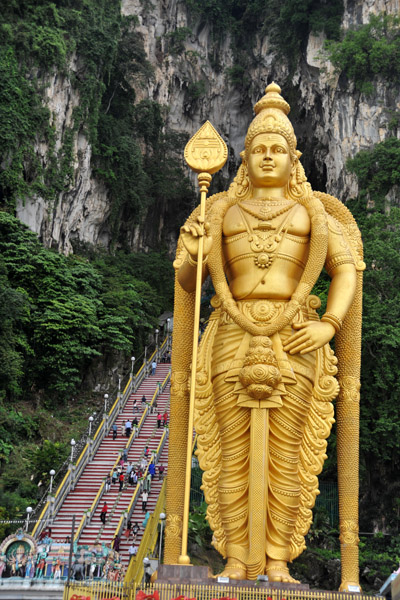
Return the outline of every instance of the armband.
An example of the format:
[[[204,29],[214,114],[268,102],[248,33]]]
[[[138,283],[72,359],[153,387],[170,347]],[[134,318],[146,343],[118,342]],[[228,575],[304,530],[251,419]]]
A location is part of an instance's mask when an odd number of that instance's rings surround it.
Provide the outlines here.
[[[199,261],[194,260],[190,254],[188,252],[187,257],[187,261],[190,266],[197,268],[198,262]],[[202,264],[205,265],[206,262],[208,257],[205,257],[203,260]]]
[[[334,328],[336,332],[340,331],[343,325],[343,320],[338,317],[332,313],[328,312],[325,312],[323,316],[321,317],[321,321],[324,322],[330,323]]]

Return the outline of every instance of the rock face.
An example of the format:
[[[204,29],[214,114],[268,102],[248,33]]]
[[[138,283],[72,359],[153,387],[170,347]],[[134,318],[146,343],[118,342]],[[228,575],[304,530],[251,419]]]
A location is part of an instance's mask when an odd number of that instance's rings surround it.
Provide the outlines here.
[[[137,100],[148,98],[168,107],[167,126],[174,130],[192,135],[206,119],[210,119],[228,143],[230,158],[222,173],[225,179],[234,177],[239,162],[245,134],[253,114],[252,107],[262,94],[265,86],[273,80],[280,84],[288,79],[288,66],[274,54],[268,37],[255,39],[252,64],[247,75],[252,82],[250,86],[240,88],[229,83],[226,70],[235,65],[229,34],[216,46],[209,26],[190,22],[185,3],[178,0],[160,0],[150,3],[139,0],[122,0],[123,15],[137,15],[139,23],[135,29],[142,38],[145,50],[154,70],[154,78],[144,87],[137,89]],[[387,128],[393,111],[399,110],[400,98],[399,88],[377,79],[374,95],[366,96],[355,91],[353,84],[335,74],[333,67],[320,59],[325,37],[310,35],[306,50],[299,63],[289,85],[283,85],[283,91],[292,106],[291,118],[298,138],[298,147],[303,153],[303,164],[313,188],[333,194],[344,201],[357,193],[356,179],[345,170],[346,159],[394,134]],[[45,244],[69,253],[74,239],[84,242],[107,245],[110,235],[107,224],[109,205],[106,188],[94,177],[91,167],[91,147],[83,134],[79,133],[75,140],[75,181],[69,190],[61,194],[56,206],[49,206],[40,198],[33,198],[18,206],[17,216],[39,234]],[[79,103],[79,98],[68,80],[55,76],[48,83],[46,101],[52,113],[59,143],[70,122],[73,107]],[[342,23],[345,29],[367,23],[371,13],[399,14],[399,0],[346,0]],[[190,26],[191,32],[182,43],[183,51],[171,52],[171,32]],[[131,240],[132,249],[137,250],[146,245],[146,240],[132,231]],[[162,227],[154,223],[162,240]],[[46,149],[38,148],[43,157]],[[216,68],[216,52],[220,63]]]

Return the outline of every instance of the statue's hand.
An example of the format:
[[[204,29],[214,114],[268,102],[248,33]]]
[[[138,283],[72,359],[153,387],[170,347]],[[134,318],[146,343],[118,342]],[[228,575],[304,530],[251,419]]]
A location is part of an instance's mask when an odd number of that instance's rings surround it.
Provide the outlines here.
[[[203,255],[203,259],[207,257],[211,249],[212,243],[212,238],[209,233],[210,229],[210,224],[204,221],[199,215],[197,218],[197,222],[181,227],[180,232],[182,241],[186,249],[191,256],[193,260],[197,261],[199,242],[200,237],[204,236]]]
[[[331,340],[335,334],[335,329],[330,323],[319,321],[306,321],[308,322],[294,324],[292,325],[293,329],[299,330],[296,333],[289,337],[284,346],[284,351],[294,354],[298,353],[303,354],[316,350],[320,348]]]

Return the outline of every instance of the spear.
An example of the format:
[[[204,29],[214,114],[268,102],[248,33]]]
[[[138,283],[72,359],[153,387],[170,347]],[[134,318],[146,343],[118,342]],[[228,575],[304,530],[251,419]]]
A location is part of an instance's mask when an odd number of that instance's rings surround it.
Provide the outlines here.
[[[183,515],[181,555],[178,560],[178,564],[190,565],[190,559],[187,553],[187,546],[190,494],[192,445],[194,422],[194,412],[196,385],[196,371],[198,348],[199,326],[202,279],[203,254],[204,248],[204,228],[206,200],[208,190],[213,174],[223,167],[227,159],[228,154],[226,144],[210,122],[206,122],[189,141],[185,148],[184,155],[186,162],[193,171],[197,173],[200,190],[200,214],[198,220],[200,227],[196,276],[193,336],[192,361],[190,386],[188,430],[185,481],[185,489]]]

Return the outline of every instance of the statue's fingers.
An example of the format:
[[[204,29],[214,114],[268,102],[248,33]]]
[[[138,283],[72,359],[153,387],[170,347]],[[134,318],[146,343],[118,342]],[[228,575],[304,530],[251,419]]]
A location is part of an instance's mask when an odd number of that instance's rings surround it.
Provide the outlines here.
[[[190,228],[190,232],[192,236],[197,237],[199,237],[199,233],[197,227],[193,225]]]
[[[204,227],[204,228],[206,235],[208,235],[210,231],[210,224],[209,222],[205,222]]]
[[[308,352],[312,343],[310,340],[308,340],[304,342],[298,345],[297,345],[290,350],[289,353],[292,354],[298,353],[304,350]]]
[[[292,345],[297,343],[301,340],[306,341],[304,340],[308,339],[308,335],[306,331],[302,330],[287,338],[289,339],[283,345],[285,349],[290,347]]]
[[[316,344],[311,344],[311,345],[304,349],[300,351],[300,355],[301,353],[302,355],[315,350],[317,349],[315,345]]]

